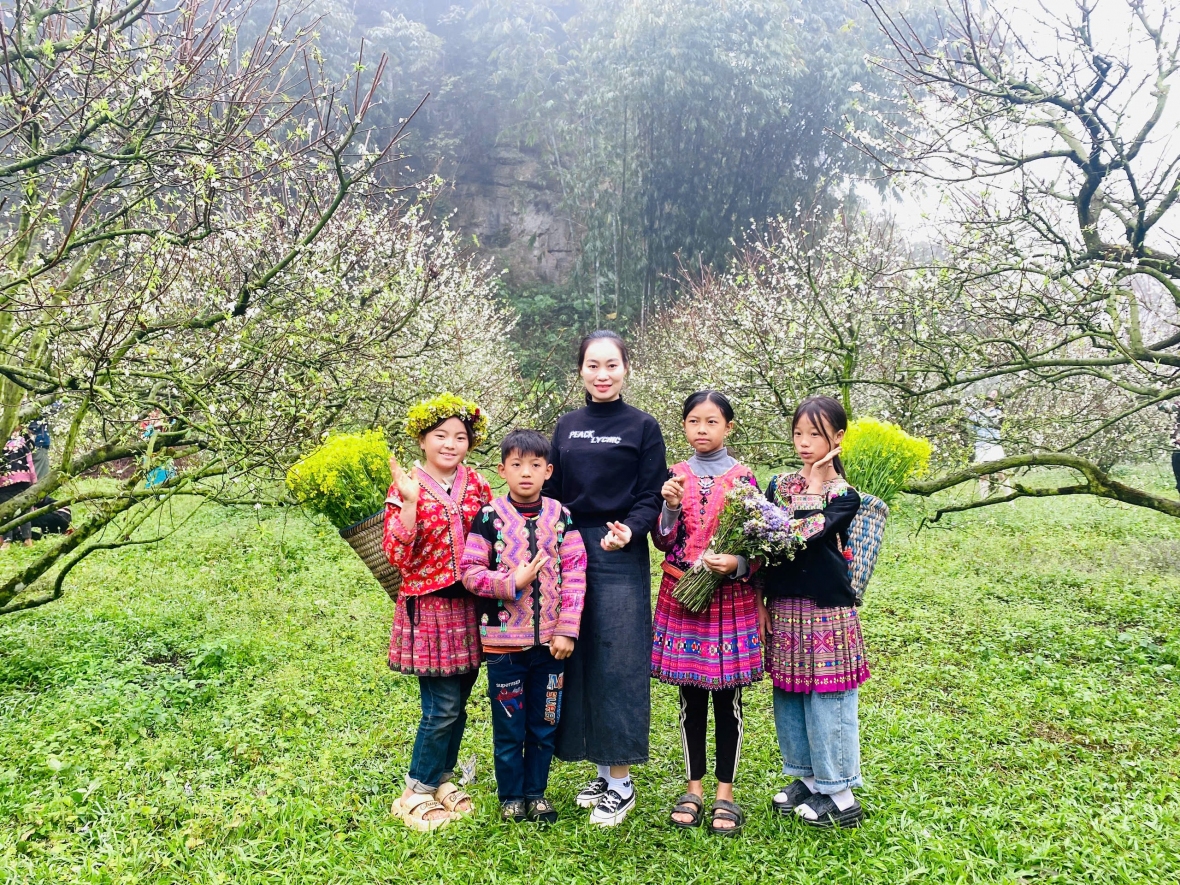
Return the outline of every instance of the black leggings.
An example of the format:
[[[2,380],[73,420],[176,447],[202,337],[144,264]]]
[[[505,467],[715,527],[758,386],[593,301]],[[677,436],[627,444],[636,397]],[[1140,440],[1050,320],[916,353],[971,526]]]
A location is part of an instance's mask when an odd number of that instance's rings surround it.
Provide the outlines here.
[[[32,483],[21,481],[0,488],[0,503],[6,502],[29,488]],[[27,520],[19,526],[3,534],[4,540],[14,540],[17,534],[24,540],[31,540],[32,524]],[[14,517],[20,514],[16,513]]]
[[[716,752],[715,775],[719,783],[730,783],[734,781],[739,760],[743,728],[743,720],[741,687],[716,691],[690,686],[680,686],[680,727],[688,781],[700,781],[707,769],[706,741],[709,699],[713,698]]]

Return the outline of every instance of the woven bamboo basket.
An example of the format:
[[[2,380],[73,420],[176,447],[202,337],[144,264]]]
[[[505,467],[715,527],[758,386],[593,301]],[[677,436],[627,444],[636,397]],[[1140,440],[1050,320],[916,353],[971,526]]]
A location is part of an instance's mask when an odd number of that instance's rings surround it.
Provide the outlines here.
[[[382,545],[383,539],[385,510],[383,509],[371,516],[344,529],[339,530],[341,537],[346,540],[369,569],[392,600],[396,602],[401,582],[400,572],[390,563]]]

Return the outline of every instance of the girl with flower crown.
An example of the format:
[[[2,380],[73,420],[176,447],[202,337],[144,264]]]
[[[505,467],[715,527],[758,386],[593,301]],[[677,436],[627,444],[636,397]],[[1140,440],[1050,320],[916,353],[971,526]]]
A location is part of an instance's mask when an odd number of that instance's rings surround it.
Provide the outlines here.
[[[393,480],[386,502],[384,550],[403,576],[392,629],[389,668],[419,677],[422,711],[404,791],[393,804],[393,813],[414,830],[431,831],[472,810],[472,799],[452,782],[466,720],[465,707],[478,674],[482,654],[474,598],[462,586],[459,564],[474,518],[492,498],[488,481],[462,463],[469,450],[487,438],[487,420],[476,404],[448,393],[416,405],[407,416],[405,429],[422,450],[425,463],[405,472],[394,457],[389,461]]]

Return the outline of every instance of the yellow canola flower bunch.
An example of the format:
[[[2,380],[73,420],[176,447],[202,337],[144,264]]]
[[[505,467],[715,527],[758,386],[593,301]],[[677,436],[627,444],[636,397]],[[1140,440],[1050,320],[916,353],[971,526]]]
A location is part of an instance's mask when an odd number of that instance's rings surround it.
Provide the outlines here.
[[[908,480],[924,472],[932,455],[932,446],[928,439],[909,435],[899,425],[866,417],[852,421],[843,439],[841,456],[849,483],[860,492],[874,495],[889,504]]]
[[[382,430],[372,430],[356,434],[331,434],[322,445],[290,468],[286,475],[286,485],[293,498],[313,512],[325,517],[338,529],[344,529],[382,510],[391,480],[389,464],[390,452]]]
[[[467,400],[449,392],[445,392],[433,398],[422,401],[410,409],[404,422],[404,431],[415,441],[424,433],[447,418],[457,417],[464,421],[470,421],[472,428],[471,448],[476,448],[486,440],[488,432],[488,419],[475,402]]]

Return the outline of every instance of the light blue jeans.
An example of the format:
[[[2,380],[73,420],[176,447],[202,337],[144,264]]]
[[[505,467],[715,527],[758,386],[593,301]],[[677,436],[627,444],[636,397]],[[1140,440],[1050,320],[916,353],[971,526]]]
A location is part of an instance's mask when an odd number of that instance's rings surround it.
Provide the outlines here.
[[[788,692],[775,687],[772,693],[777,736],[783,761],[783,774],[790,777],[814,777],[820,794],[835,794],[847,788],[861,787],[858,716],[858,689],[833,692]]]

